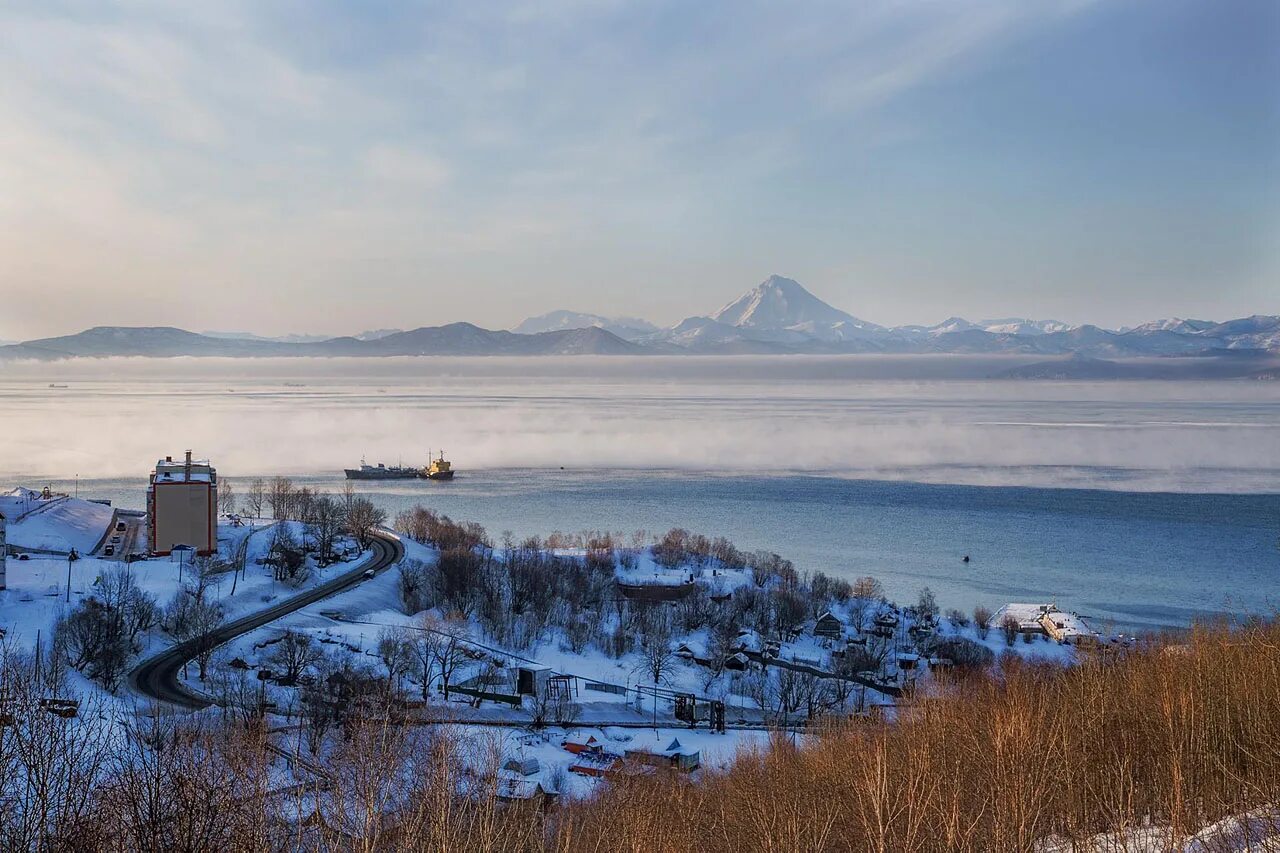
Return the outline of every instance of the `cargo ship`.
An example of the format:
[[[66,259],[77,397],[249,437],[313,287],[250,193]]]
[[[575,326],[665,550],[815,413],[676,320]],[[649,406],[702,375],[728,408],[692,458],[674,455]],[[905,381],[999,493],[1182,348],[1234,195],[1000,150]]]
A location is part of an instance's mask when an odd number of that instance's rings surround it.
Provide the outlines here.
[[[414,479],[426,474],[420,469],[398,465],[389,467],[381,463],[374,465],[369,465],[362,459],[359,469],[344,469],[346,478],[350,480],[375,480]]]
[[[427,479],[436,480],[450,480],[454,477],[454,472],[449,461],[444,460],[443,451],[440,451],[438,458],[432,459],[429,465],[425,470],[421,472],[421,476]]]

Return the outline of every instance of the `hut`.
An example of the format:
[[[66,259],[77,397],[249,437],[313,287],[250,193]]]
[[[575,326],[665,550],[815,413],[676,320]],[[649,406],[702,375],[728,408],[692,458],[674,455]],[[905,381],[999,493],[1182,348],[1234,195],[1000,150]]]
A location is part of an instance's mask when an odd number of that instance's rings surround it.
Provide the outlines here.
[[[513,757],[504,764],[502,769],[525,777],[534,775],[540,772],[540,761],[535,757]]]
[[[516,694],[523,696],[539,696],[543,695],[546,685],[552,674],[551,667],[536,663],[525,663],[514,667],[516,679]]]
[[[829,611],[825,611],[816,620],[813,632],[815,636],[825,637],[831,639],[836,639],[842,636],[845,626],[841,620]]]
[[[601,749],[600,742],[593,736],[589,736],[584,739],[565,738],[560,745],[567,751],[573,754],[580,754],[590,749]]]

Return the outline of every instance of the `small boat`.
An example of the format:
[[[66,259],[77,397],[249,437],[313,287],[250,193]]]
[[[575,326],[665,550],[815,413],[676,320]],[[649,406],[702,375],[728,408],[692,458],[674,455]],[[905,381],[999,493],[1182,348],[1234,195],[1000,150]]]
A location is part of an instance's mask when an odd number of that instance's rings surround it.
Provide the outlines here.
[[[50,383],[48,386],[49,389],[67,389],[70,387],[66,384],[62,384]]]
[[[446,461],[443,455],[443,451],[440,451],[438,458],[432,459],[429,465],[421,474],[422,477],[431,480],[450,480],[454,477],[454,472],[449,461]]]
[[[412,479],[424,475],[419,469],[397,465],[389,467],[382,463],[375,465],[369,465],[362,459],[359,469],[344,469],[346,478],[350,480],[377,480]]]

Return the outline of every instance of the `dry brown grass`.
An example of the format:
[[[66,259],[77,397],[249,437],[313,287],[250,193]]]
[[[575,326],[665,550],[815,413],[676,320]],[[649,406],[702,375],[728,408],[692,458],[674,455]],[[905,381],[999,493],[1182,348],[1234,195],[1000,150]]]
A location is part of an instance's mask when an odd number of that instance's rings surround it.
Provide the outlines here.
[[[805,850],[932,851],[1028,851],[1050,836],[1073,841],[1153,823],[1165,825],[1179,839],[1222,817],[1280,800],[1280,627],[1272,624],[1238,629],[1198,629],[1171,648],[1155,644],[1110,660],[1097,655],[1072,668],[1007,661],[990,677],[970,680],[939,697],[905,709],[897,722],[859,722],[831,730],[797,751],[782,742],[694,785],[661,780],[628,780],[590,801],[567,808],[557,818],[553,840],[556,850],[785,851]]]

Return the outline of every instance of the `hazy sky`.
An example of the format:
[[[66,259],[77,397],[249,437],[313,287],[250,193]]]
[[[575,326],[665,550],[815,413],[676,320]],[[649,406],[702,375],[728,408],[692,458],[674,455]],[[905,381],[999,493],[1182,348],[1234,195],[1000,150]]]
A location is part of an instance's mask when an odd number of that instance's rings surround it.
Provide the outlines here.
[[[1238,0],[785,3],[577,0],[466,3],[232,2],[173,4],[12,0],[0,6],[0,338],[21,339],[105,324],[172,324],[194,329],[342,332],[469,320],[495,328],[556,307],[641,316],[665,323],[713,311],[773,272],[794,277],[839,308],[883,324],[1014,314],[1121,325],[1167,315],[1219,317],[1280,312],[1280,3]]]

